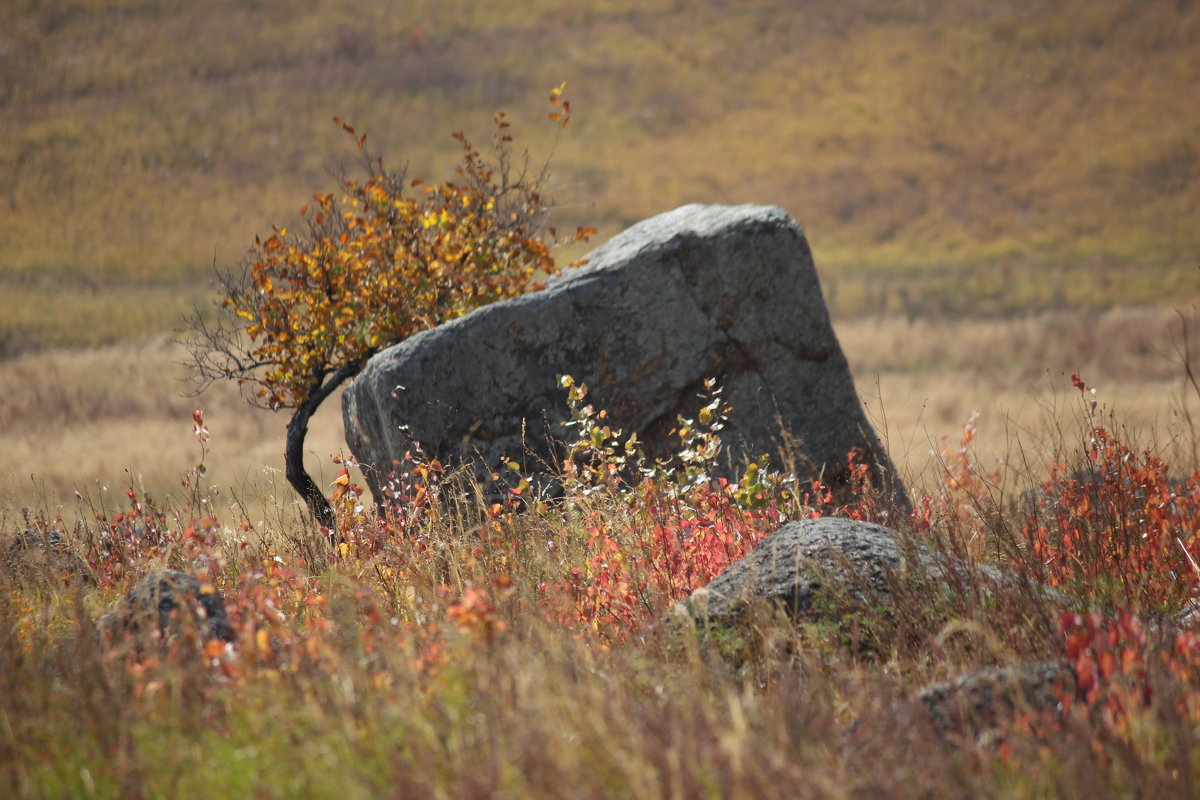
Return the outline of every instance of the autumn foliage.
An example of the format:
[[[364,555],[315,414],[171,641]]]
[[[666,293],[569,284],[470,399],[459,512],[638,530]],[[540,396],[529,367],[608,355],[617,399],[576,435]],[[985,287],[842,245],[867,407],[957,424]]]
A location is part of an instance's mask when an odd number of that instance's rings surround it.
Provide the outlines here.
[[[1070,469],[1063,463],[1052,464],[1050,476],[1040,488],[1040,498],[1023,521],[1023,532],[1033,556],[1043,570],[1045,583],[1070,589],[1091,600],[1144,612],[1177,608],[1198,593],[1200,573],[1196,560],[1200,555],[1200,472],[1185,479],[1170,479],[1167,464],[1156,454],[1135,450],[1095,419],[1094,399],[1087,400],[1089,421],[1081,468]],[[1089,399],[1095,393],[1075,375],[1075,386]]]
[[[30,521],[62,540],[73,539],[90,580],[85,591],[117,598],[144,572],[166,566],[191,571],[223,594],[235,641],[205,640],[194,631],[135,641],[92,639],[76,575],[54,575],[31,591],[0,569],[0,639],[5,679],[27,691],[0,693],[0,705],[16,727],[8,742],[32,742],[12,763],[29,783],[49,751],[69,779],[80,771],[67,741],[98,742],[103,754],[80,755],[114,796],[136,796],[143,782],[156,786],[165,779],[138,759],[161,739],[275,748],[270,732],[309,724],[299,739],[365,727],[364,741],[385,741],[399,777],[421,773],[434,758],[440,782],[464,751],[496,769],[511,763],[506,750],[530,719],[550,719],[565,708],[612,747],[633,736],[633,759],[664,730],[664,715],[699,707],[713,721],[688,730],[714,753],[728,742],[730,708],[778,731],[777,746],[790,749],[814,718],[823,725],[817,740],[870,760],[902,730],[897,759],[915,748],[941,794],[954,794],[948,773],[986,787],[997,778],[1018,784],[1014,796],[1045,795],[1026,783],[1080,759],[1109,780],[1113,763],[1170,776],[1200,718],[1200,636],[1169,618],[1196,591],[1187,553],[1141,543],[1177,539],[1190,546],[1192,480],[1166,482],[1169,501],[1154,489],[1159,463],[1096,429],[1089,429],[1086,452],[1102,503],[1086,502],[1054,473],[1042,488],[1051,503],[1011,522],[1025,549],[1004,567],[1064,589],[1066,608],[1016,583],[980,607],[955,597],[969,621],[927,617],[896,594],[897,612],[912,612],[904,643],[882,640],[879,656],[843,651],[822,627],[788,628],[783,648],[741,648],[732,667],[702,648],[697,657],[658,650],[655,624],[671,606],[742,557],[784,520],[828,513],[869,520],[878,512],[867,469],[857,471],[864,501],[839,508],[820,482],[802,485],[764,461],[748,466],[736,482],[714,477],[726,415],[733,414],[714,383],[696,401],[697,413],[676,419],[674,455],[652,461],[589,400],[587,387],[562,378],[571,417],[558,498],[532,496],[533,482],[521,479],[507,502],[471,501],[443,464],[415,459],[394,481],[386,515],[374,514],[343,460],[331,496],[337,545],[303,531],[269,532],[247,517],[231,528],[217,517],[204,479],[210,432],[199,408],[190,421],[202,457],[184,478],[184,499],[171,507],[132,487],[116,509],[99,507],[71,533],[61,519]],[[1057,661],[1074,673],[1055,707],[1019,711],[992,741],[963,751],[971,763],[934,768],[945,746],[879,688],[905,698],[935,675],[961,675],[957,657],[991,665],[987,641],[1001,641],[1021,661]],[[940,489],[918,502],[909,527],[919,536],[992,537],[992,480],[970,461],[973,420],[946,456]],[[38,725],[51,714],[78,736],[39,741]],[[527,765],[542,765],[551,734],[532,735]],[[447,736],[469,735],[482,724],[481,743],[444,753]],[[47,585],[73,580],[51,610],[38,603]],[[1147,501],[1179,512],[1156,534]],[[951,652],[949,631],[979,636],[965,652]],[[746,635],[779,636],[764,618]],[[1130,586],[1111,592],[1113,576],[1124,571]],[[995,560],[998,550],[982,545],[968,552]],[[1111,522],[1116,508],[1128,511],[1126,527]],[[113,729],[146,731],[145,736],[112,735]],[[83,650],[58,648],[68,636]],[[747,738],[745,758],[762,739]]]
[[[277,227],[268,238],[255,240],[245,269],[222,275],[220,304],[228,324],[213,326],[198,318],[191,348],[200,385],[227,378],[252,388],[251,402],[270,409],[294,408],[287,445],[288,478],[324,527],[332,526],[332,514],[322,493],[303,468],[302,447],[310,415],[337,387],[357,373],[372,355],[392,344],[486,304],[537,288],[539,277],[558,271],[546,240],[548,205],[542,193],[549,165],[531,175],[527,156],[514,163],[510,125],[504,112],[498,112],[486,156],[461,132],[453,134],[464,150],[453,180],[437,184],[386,169],[381,158],[367,155],[366,138],[342,120],[334,118],[355,140],[368,178],[345,180],[338,193],[319,194],[302,210],[300,231]],[[561,132],[570,120],[570,106],[559,86],[550,94],[551,118]],[[579,229],[572,238],[583,239],[595,231]]]
[[[566,375],[562,380],[576,434],[563,467],[565,489],[587,543],[584,564],[571,566],[557,588],[560,604],[555,615],[571,628],[586,631],[607,643],[617,642],[664,611],[668,605],[702,587],[743,556],[781,522],[780,494],[761,481],[760,465],[751,463],[739,483],[712,475],[722,446],[720,435],[729,411],[714,380],[708,382],[695,417],[678,417],[674,431],[680,443],[674,457],[650,463],[642,451],[635,433],[627,436],[607,422],[607,412],[587,404],[588,388]]]
[[[229,293],[223,306],[246,323],[245,332],[254,344],[252,355],[267,368],[252,378],[259,386],[256,394],[269,408],[298,407],[313,391],[324,374],[361,361],[366,354],[490,302],[517,295],[537,286],[535,276],[558,271],[539,229],[546,213],[537,179],[511,174],[509,124],[503,112],[496,114],[491,161],[485,161],[464,134],[455,133],[464,150],[458,180],[437,185],[385,171],[377,159],[374,174],[364,182],[346,180],[341,198],[323,193],[301,211],[307,227],[298,236],[281,227],[265,240],[256,241],[249,273],[250,290]],[[352,136],[355,129],[341,123]]]

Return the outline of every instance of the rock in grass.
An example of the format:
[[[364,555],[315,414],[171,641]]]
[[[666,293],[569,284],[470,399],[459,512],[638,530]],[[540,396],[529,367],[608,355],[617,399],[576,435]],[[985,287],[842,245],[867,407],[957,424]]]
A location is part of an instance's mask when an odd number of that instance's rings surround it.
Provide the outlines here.
[[[172,570],[162,570],[149,573],[139,580],[114,612],[103,616],[98,627],[109,639],[118,639],[126,635],[141,636],[158,632],[162,637],[191,630],[198,632],[202,640],[217,639],[231,642],[235,638],[225,607],[223,595],[213,586],[185,573]]]
[[[886,610],[899,580],[907,578],[923,583],[932,601],[934,592],[955,582],[967,585],[978,582],[991,587],[1010,579],[992,567],[961,562],[914,543],[903,543],[896,532],[882,525],[839,518],[826,517],[789,522],[765,538],[753,550],[674,608],[674,614],[688,616],[701,622],[722,625],[736,624],[751,606],[777,606],[793,618],[804,619],[831,612],[830,604],[847,603]]]
[[[1063,507],[1064,495],[1070,493],[1087,498],[1095,509],[1114,501],[1122,513],[1135,513],[1144,507],[1150,499],[1146,486],[1138,484],[1129,473],[1108,472],[1101,464],[1087,464],[1045,484],[1036,486],[1021,493],[1010,503],[1009,510],[1020,523],[1033,518],[1053,523],[1055,517],[1072,514],[1071,509]],[[1172,500],[1187,491],[1188,477],[1167,477],[1164,482]]]
[[[1064,697],[1076,695],[1076,675],[1069,665],[1061,662],[1040,662],[980,669],[967,673],[952,681],[929,686],[917,693],[915,699],[927,712],[936,730],[943,734],[967,735],[976,739],[1002,732],[1019,715],[1026,712],[1039,713],[1056,709]]]
[[[890,595],[893,580],[903,567],[904,556],[892,530],[880,525],[837,518],[821,518],[787,523],[767,537],[749,553],[674,608],[676,612],[708,623],[735,624],[752,605],[775,605],[794,618],[808,617],[822,596],[833,588],[860,603],[873,603]]]
[[[63,535],[57,530],[38,530],[31,528],[19,532],[5,551],[3,565],[4,571],[21,581],[31,581],[39,583],[45,581],[70,585],[76,582],[86,586],[95,583],[89,567],[83,559],[71,551]]]
[[[557,379],[567,373],[590,387],[590,401],[627,434],[636,432],[650,457],[671,456],[679,442],[671,434],[678,416],[693,417],[701,405],[698,395],[706,378],[716,378],[733,410],[725,432],[725,475],[733,477],[747,461],[769,453],[775,467],[794,468],[802,480],[823,476],[840,499],[850,500],[847,454],[857,448],[900,508],[908,508],[908,498],[862,409],[845,358],[833,330],[808,244],[801,229],[785,211],[774,207],[688,205],[634,225],[590,254],[587,265],[553,278],[544,290],[490,305],[393,346],[373,358],[344,392],[343,412],[347,441],[377,499],[391,472],[404,465],[404,455],[418,444],[428,456],[449,464],[475,462],[485,483],[494,471],[507,478],[501,458],[522,459],[527,469],[553,473],[560,462],[568,407]]]

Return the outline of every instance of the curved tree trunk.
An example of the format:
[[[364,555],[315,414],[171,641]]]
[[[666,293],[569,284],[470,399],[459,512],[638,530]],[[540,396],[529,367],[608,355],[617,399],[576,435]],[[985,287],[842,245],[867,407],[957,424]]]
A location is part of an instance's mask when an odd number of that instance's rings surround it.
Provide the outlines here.
[[[355,362],[346,364],[320,383],[301,405],[296,406],[287,426],[285,446],[285,472],[288,482],[302,498],[315,521],[326,530],[331,539],[336,536],[334,513],[322,490],[305,469],[303,461],[305,440],[307,435],[309,421],[321,404],[326,399],[345,381],[359,372],[362,366],[374,351],[371,351]]]
[[[318,524],[332,533],[335,521],[332,509],[323,492],[306,470],[303,462],[304,444],[308,428],[308,424],[317,404],[305,403],[296,409],[287,426],[285,449],[285,472],[287,480],[304,501],[309,511]]]

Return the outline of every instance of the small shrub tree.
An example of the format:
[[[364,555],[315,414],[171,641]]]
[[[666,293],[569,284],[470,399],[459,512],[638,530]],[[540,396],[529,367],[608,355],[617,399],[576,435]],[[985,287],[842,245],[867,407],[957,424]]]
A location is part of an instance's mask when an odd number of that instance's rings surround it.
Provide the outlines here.
[[[1185,479],[1170,479],[1167,463],[1149,451],[1139,454],[1119,436],[1098,423],[1094,390],[1073,374],[1072,380],[1087,402],[1088,425],[1080,469],[1071,470],[1066,464],[1055,464],[1040,490],[1042,499],[1028,510],[1021,525],[1028,550],[1039,569],[1038,579],[1054,586],[1070,587],[1080,598],[1107,608],[1123,608],[1139,614],[1174,612],[1196,598],[1200,553],[1200,470]]]
[[[265,240],[257,238],[242,269],[219,272],[221,314],[215,324],[193,315],[189,343],[197,393],[216,380],[229,379],[251,389],[250,404],[273,410],[292,409],[285,444],[286,477],[320,525],[331,529],[335,520],[327,499],[303,466],[303,445],[312,414],[337,388],[360,371],[370,357],[387,346],[488,303],[537,288],[536,275],[558,271],[544,235],[547,210],[540,192],[548,174],[549,159],[536,175],[530,174],[528,154],[514,165],[509,124],[503,111],[496,113],[489,155],[483,156],[462,133],[452,134],[464,149],[455,180],[435,185],[384,168],[383,161],[365,151],[365,137],[338,118],[334,118],[356,141],[368,179],[343,181],[343,196],[315,195],[315,206],[302,208],[303,229],[295,234],[278,227]],[[551,93],[552,119],[562,131],[571,111],[560,86]],[[595,231],[578,230],[572,239],[583,239]]]

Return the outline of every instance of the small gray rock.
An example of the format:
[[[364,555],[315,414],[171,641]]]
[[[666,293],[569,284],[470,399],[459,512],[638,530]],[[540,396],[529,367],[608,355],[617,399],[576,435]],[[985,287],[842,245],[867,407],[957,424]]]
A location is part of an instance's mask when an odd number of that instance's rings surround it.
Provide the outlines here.
[[[889,595],[892,579],[901,570],[904,558],[894,532],[880,525],[837,518],[819,518],[788,523],[769,535],[752,551],[674,608],[676,612],[711,621],[734,622],[750,603],[765,602],[777,604],[793,617],[803,617],[811,610],[827,583],[832,580],[859,602]]]
[[[826,517],[789,522],[765,538],[758,546],[684,601],[675,606],[674,613],[720,623],[735,622],[750,604],[766,602],[780,606],[791,616],[799,618],[810,616],[818,599],[834,588],[859,604],[887,604],[898,578],[908,573],[946,585],[952,579],[982,583],[985,588],[1013,580],[991,566],[965,563],[918,545],[902,543],[895,531],[880,525],[841,518]]]
[[[77,581],[85,586],[95,582],[86,561],[71,551],[63,535],[57,530],[37,530],[30,528],[17,533],[5,553],[3,564],[5,570],[20,580],[42,581],[47,579],[68,583]]]
[[[1070,666],[1060,661],[976,669],[952,681],[929,686],[919,691],[914,698],[928,713],[936,729],[942,734],[967,734],[976,739],[1002,729],[1020,713],[1054,710],[1065,695],[1075,696],[1077,679]]]
[[[137,582],[115,611],[102,617],[99,627],[109,638],[116,638],[126,634],[143,635],[157,630],[164,636],[183,627],[194,625],[206,639],[235,640],[235,635],[230,625],[222,594],[211,584],[203,583],[193,576],[173,570],[162,570],[149,573]]]
[[[1029,517],[1051,518],[1066,511],[1061,508],[1062,495],[1067,488],[1081,489],[1094,501],[1099,500],[1102,488],[1110,491],[1114,485],[1119,488],[1117,494],[1128,498],[1132,509],[1144,505],[1148,498],[1146,486],[1132,485],[1129,475],[1106,475],[1101,465],[1088,464],[1061,476],[1047,488],[1045,484],[1036,486],[1021,493],[1010,503],[1010,512],[1015,513],[1022,524]],[[1188,478],[1184,477],[1167,477],[1166,485],[1174,499],[1187,491]]]

